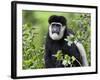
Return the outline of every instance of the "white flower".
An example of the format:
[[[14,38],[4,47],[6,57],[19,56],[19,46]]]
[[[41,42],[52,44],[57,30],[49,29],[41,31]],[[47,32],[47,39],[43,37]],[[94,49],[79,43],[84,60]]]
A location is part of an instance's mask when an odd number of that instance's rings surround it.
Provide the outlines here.
[[[63,39],[68,42],[68,46],[71,46],[72,42],[73,44],[72,38],[74,38],[74,35],[70,34],[70,35],[66,37],[68,38]]]
[[[71,64],[71,62],[72,61],[68,60],[68,64]]]
[[[70,33],[70,37],[73,38],[75,36],[71,34]]]
[[[68,41],[68,39],[66,38],[63,40]]]
[[[62,64],[65,66],[67,66],[68,65],[66,60],[63,60]]]
[[[68,41],[68,46],[72,46],[70,45],[74,42],[71,41]]]

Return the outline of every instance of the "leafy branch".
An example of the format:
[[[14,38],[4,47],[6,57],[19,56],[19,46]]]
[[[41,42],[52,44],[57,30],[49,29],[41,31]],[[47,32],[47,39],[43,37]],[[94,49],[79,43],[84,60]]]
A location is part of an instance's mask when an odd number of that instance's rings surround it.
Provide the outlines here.
[[[63,61],[62,62],[62,63],[65,67],[70,65],[70,67],[72,67],[74,62],[76,61],[81,67],[81,63],[73,56],[70,56],[66,54],[66,55],[63,56],[63,54],[61,50],[59,50],[55,56],[57,60]]]

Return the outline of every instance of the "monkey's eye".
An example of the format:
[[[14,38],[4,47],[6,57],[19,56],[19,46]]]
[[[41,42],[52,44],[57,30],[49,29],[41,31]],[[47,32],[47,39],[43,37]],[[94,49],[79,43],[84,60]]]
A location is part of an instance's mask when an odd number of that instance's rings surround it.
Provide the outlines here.
[[[52,24],[52,26],[61,27],[63,25],[59,24]]]
[[[61,27],[61,25],[60,24],[56,24],[56,26]]]

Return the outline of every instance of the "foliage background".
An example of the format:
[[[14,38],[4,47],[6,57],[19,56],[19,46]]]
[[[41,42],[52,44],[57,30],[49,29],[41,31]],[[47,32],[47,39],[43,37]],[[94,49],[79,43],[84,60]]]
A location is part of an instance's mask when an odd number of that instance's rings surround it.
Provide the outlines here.
[[[23,30],[22,33],[22,38],[23,40],[22,44],[23,48],[23,56],[22,65],[23,69],[40,69],[45,67],[44,64],[44,55],[45,53],[44,48],[45,40],[48,29],[48,18],[52,15],[60,15],[64,16],[67,20],[67,25],[68,25],[67,27],[73,30],[74,33],[80,33],[77,35],[80,39],[80,43],[81,41],[86,51],[87,59],[88,59],[89,67],[91,64],[91,59],[90,55],[91,56],[90,52],[91,47],[90,47],[91,42],[90,38],[91,34],[90,35],[91,29],[91,14],[87,13],[75,13],[65,12],[67,13],[61,12],[49,12],[35,11],[27,10],[23,10],[22,13],[22,23],[23,21],[22,30]]]

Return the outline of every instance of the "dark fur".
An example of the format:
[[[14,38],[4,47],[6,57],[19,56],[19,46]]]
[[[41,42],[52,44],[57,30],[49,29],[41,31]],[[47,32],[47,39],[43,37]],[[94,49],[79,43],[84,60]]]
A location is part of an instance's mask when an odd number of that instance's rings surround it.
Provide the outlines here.
[[[66,28],[62,39],[58,40],[52,40],[49,35],[49,32],[47,35],[45,47],[45,53],[46,51],[45,58],[45,67],[48,68],[63,67],[65,66],[62,65],[62,61],[57,61],[55,57],[51,55],[58,53],[57,52],[58,50],[62,50],[63,55],[64,54],[68,54],[70,56],[75,56],[81,63],[81,60],[79,52],[75,44],[73,44],[70,46],[68,46],[67,42],[63,39],[67,37],[66,36],[70,35],[68,34],[73,34],[73,32],[71,30],[67,29],[67,26]],[[66,19],[62,16],[54,16],[56,15],[52,16],[49,18],[49,24],[52,22],[59,22],[63,24],[64,25],[66,25]],[[73,65],[75,66],[79,66],[80,65],[76,62],[75,61]]]

